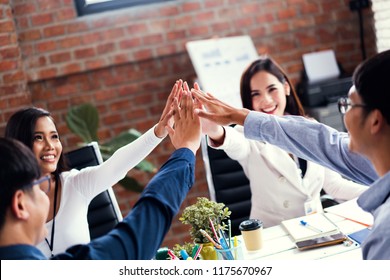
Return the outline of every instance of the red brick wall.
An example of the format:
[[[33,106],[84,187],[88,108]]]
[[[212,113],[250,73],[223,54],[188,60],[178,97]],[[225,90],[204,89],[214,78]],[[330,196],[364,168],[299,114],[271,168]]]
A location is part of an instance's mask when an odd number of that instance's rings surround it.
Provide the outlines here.
[[[3,130],[10,113],[25,105],[41,106],[51,111],[55,118],[65,146],[67,150],[74,148],[79,140],[69,132],[64,122],[65,114],[70,106],[86,101],[95,103],[99,110],[101,119],[99,134],[100,140],[107,140],[124,129],[135,128],[144,132],[157,121],[171,87],[177,78],[182,78],[190,81],[196,76],[185,48],[185,43],[190,40],[203,39],[214,36],[251,35],[259,53],[267,52],[283,65],[294,81],[298,81],[302,67],[301,57],[303,53],[332,48],[345,69],[350,72],[361,61],[358,20],[357,14],[349,11],[348,0],[212,0],[174,1],[163,4],[149,5],[78,18],[72,0],[29,0],[0,0],[0,111],[0,134]],[[183,206],[189,205],[198,196],[208,196],[203,162],[199,151],[197,164],[196,183]],[[376,53],[372,11],[367,9],[364,13],[365,21],[367,54],[371,55]],[[163,243],[169,246],[188,239],[187,229],[176,220]],[[161,165],[173,150],[167,138],[148,158],[157,166]],[[118,186],[114,186],[122,209],[125,214],[138,198],[138,194],[125,192]],[[150,176],[132,171],[143,182],[147,182]]]
[[[27,83],[28,83],[22,59],[22,52],[19,44],[17,31],[16,28],[11,7],[8,3],[8,0],[0,0],[0,135],[4,135],[2,132],[10,112],[13,108],[29,104],[31,104],[31,96],[27,87]]]

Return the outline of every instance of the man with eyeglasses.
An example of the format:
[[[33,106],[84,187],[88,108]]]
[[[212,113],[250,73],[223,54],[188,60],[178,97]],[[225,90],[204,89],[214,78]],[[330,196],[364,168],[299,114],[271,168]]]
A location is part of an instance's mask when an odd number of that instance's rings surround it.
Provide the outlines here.
[[[180,206],[194,182],[195,156],[200,146],[201,131],[199,118],[193,114],[193,100],[189,93],[182,97],[180,109],[177,100],[174,104],[174,118],[175,128],[167,127],[172,144],[176,149],[171,156],[149,183],[131,212],[109,233],[86,244],[73,246],[63,253],[55,255],[52,259],[152,259],[168,231],[174,216],[178,213]],[[37,160],[30,149],[14,139],[0,138],[0,260],[21,259],[27,260],[36,259],[46,259],[35,245],[42,241],[47,233],[45,223],[49,209],[49,200],[46,194],[48,190],[47,184],[42,184],[45,188],[41,189],[41,185],[47,178],[40,178],[41,173]]]
[[[193,94],[205,107],[208,111],[196,109],[197,114],[201,117],[222,125],[239,124],[244,126],[244,133],[247,138],[264,141],[280,147],[300,157],[323,165],[338,172],[354,181],[372,186],[359,197],[358,203],[364,210],[372,213],[374,217],[374,225],[371,232],[362,245],[363,259],[390,259],[390,130],[390,50],[378,54],[362,63],[355,69],[353,77],[353,85],[349,92],[348,98],[340,99],[339,104],[340,112],[344,114],[344,120],[348,133],[340,132],[323,124],[311,121],[303,117],[290,116],[278,117],[244,109],[236,109],[218,100],[209,94],[193,89]]]

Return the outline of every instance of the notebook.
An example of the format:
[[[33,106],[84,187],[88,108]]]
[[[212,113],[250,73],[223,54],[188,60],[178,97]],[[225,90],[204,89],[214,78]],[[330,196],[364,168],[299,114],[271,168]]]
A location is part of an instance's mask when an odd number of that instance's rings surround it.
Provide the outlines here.
[[[281,222],[282,225],[287,231],[291,236],[295,242],[326,236],[332,235],[340,232],[339,228],[330,220],[322,213],[317,213],[309,215],[300,217],[287,220]]]

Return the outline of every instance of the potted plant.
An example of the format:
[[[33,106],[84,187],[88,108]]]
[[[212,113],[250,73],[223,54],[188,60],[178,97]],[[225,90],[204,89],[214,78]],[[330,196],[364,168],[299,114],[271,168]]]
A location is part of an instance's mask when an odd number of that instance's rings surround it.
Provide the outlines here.
[[[212,247],[212,243],[205,237],[203,235],[200,230],[204,230],[209,236],[214,237],[214,234],[210,223],[210,219],[212,221],[216,230],[220,227],[223,231],[227,230],[227,226],[225,222],[230,216],[231,212],[225,204],[212,201],[205,197],[198,197],[196,203],[185,208],[183,211],[182,215],[179,219],[183,224],[187,224],[191,225],[190,234],[192,240],[196,243],[203,244],[203,248],[201,254],[203,259],[210,259],[209,257],[205,256],[204,252],[210,251],[210,244]],[[216,259],[216,254],[214,250],[213,250],[211,259]]]
[[[192,256],[192,253],[195,246],[195,244],[187,242],[186,241],[183,245],[179,244],[175,244],[172,250],[174,254],[180,258],[181,258],[181,250],[185,250],[188,256]]]
[[[116,150],[140,137],[142,134],[134,129],[130,129],[121,133],[106,143],[100,143],[98,140],[97,134],[99,123],[99,114],[96,107],[89,103],[86,103],[71,107],[67,113],[66,120],[67,125],[70,130],[81,138],[84,142],[83,144],[89,143],[95,141],[99,144],[99,148],[103,158],[103,160],[107,160]],[[118,183],[126,189],[138,192],[142,192],[143,188],[135,178],[127,176]],[[155,166],[146,160],[142,160],[135,168],[146,172],[153,173],[157,172]]]

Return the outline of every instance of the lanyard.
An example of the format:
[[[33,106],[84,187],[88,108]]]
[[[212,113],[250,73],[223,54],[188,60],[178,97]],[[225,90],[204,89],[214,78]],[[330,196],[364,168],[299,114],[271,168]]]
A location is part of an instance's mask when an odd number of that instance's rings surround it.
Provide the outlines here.
[[[53,257],[54,240],[55,226],[55,217],[57,204],[58,188],[58,179],[56,175],[55,178],[55,189],[54,200],[53,217],[52,227],[51,234],[51,239],[50,244],[47,238],[45,236],[45,240],[49,247],[51,252],[51,257]]]

